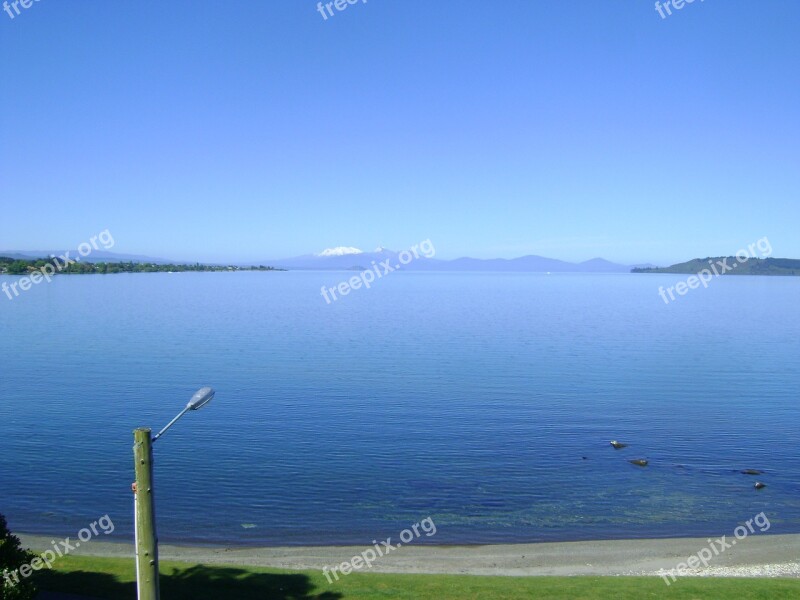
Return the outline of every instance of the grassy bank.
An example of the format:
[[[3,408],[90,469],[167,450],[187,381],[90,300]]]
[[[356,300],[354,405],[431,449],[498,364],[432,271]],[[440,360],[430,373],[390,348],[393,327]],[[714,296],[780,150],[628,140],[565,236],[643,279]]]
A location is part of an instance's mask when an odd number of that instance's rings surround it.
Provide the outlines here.
[[[526,599],[604,600],[608,598],[619,600],[639,600],[645,598],[690,599],[724,598],[777,600],[800,598],[800,579],[742,579],[684,578],[668,587],[661,578],[629,577],[538,577],[534,578],[437,575],[352,574],[331,585],[319,571],[300,572],[230,566],[206,566],[188,563],[162,562],[162,597],[169,599],[215,600],[234,597],[240,600],[313,600],[390,599],[413,600]],[[59,560],[53,570],[38,574],[39,585],[42,590],[65,592],[116,600],[135,599],[135,574],[133,559],[82,557],[67,556]]]

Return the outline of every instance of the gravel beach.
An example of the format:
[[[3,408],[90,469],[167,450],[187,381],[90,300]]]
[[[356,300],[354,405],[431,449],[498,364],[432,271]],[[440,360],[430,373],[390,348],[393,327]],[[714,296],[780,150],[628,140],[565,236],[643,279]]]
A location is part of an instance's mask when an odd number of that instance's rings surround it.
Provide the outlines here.
[[[662,569],[671,570],[710,545],[707,538],[680,538],[494,545],[454,546],[409,545],[399,548],[376,560],[370,570],[374,572],[523,576],[622,575],[657,576]],[[369,546],[273,547],[213,547],[160,545],[160,559],[210,564],[227,564],[270,567],[293,570],[315,570],[338,565],[365,551]],[[684,571],[683,576],[754,577],[800,577],[800,535],[755,535],[741,540],[710,560],[707,567],[702,566]],[[133,544],[93,541],[71,552],[76,555],[120,557],[133,555]],[[48,548],[53,537],[19,534],[24,545],[34,550]]]

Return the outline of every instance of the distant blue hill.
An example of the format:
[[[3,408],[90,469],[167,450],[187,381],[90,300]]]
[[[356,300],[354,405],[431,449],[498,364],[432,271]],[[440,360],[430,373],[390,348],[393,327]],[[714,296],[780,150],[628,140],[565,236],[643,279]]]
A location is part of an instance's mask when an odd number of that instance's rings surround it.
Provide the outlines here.
[[[452,260],[428,259],[421,256],[402,266],[402,270],[413,271],[501,272],[582,273],[628,273],[633,268],[653,268],[651,264],[624,265],[611,262],[601,258],[575,263],[534,255],[530,255],[512,259],[480,259],[465,257]],[[278,260],[250,262],[245,264],[261,264],[292,270],[365,270],[388,260],[393,268],[399,263],[398,252],[380,248],[375,251],[324,255],[312,254]],[[197,261],[178,261],[141,255],[124,254],[98,250],[80,259],[84,262],[127,262],[160,264],[193,264]],[[0,257],[19,259],[47,258],[52,255],[62,256],[65,250],[19,251],[0,251]],[[70,258],[76,258],[77,252],[71,249]]]
[[[402,270],[415,271],[482,271],[505,272],[544,272],[629,273],[634,266],[613,263],[601,258],[597,258],[578,263],[573,263],[556,259],[533,255],[510,259],[480,259],[465,257],[453,260],[427,259],[421,256],[402,266]],[[393,267],[398,264],[398,252],[385,249],[379,249],[373,252],[366,252],[322,255],[312,254],[278,260],[258,261],[285,269],[308,270],[363,270],[388,260]]]

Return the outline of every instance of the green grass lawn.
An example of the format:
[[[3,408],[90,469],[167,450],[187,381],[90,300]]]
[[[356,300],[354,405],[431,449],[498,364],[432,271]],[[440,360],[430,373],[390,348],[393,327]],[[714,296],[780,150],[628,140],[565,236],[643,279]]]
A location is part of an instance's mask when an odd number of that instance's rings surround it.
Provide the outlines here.
[[[272,569],[229,566],[207,566],[187,563],[161,562],[161,588],[163,600],[218,600],[232,598],[239,600],[301,600],[398,599],[471,600],[499,599],[638,600],[649,598],[759,600],[800,599],[800,579],[738,579],[684,578],[667,587],[662,579],[645,577],[493,577],[446,575],[391,575],[372,573],[353,573],[330,585],[319,571],[295,572]],[[39,589],[80,594],[106,599],[121,600],[135,598],[135,569],[133,559],[78,557],[67,556],[58,560],[52,571],[44,571],[37,574]]]

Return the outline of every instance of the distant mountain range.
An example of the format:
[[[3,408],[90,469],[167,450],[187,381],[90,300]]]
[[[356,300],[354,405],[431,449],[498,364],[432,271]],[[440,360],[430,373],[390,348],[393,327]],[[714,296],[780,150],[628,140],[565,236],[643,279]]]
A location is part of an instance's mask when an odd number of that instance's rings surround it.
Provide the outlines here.
[[[652,267],[655,265],[624,265],[611,262],[601,258],[575,263],[534,255],[530,255],[512,259],[480,259],[464,257],[453,260],[444,260],[433,258],[424,258],[420,250],[420,257],[414,259],[402,266],[402,270],[427,271],[496,271],[519,272],[563,272],[620,273],[629,272],[635,267]],[[388,259],[393,267],[399,263],[398,252],[380,247],[371,252],[365,252],[353,247],[338,247],[324,250],[319,253],[277,260],[259,261],[267,264],[286,269],[307,270],[365,270]]]
[[[614,263],[601,258],[575,263],[534,255],[530,255],[512,259],[479,259],[466,257],[450,260],[427,258],[419,251],[420,256],[401,266],[402,270],[415,271],[468,271],[580,273],[620,273],[629,272],[634,268],[652,268],[656,265],[626,265]],[[344,246],[326,249],[318,253],[282,259],[241,263],[241,265],[259,264],[292,270],[365,270],[388,260],[393,268],[399,264],[399,252],[380,247],[371,252],[365,252],[357,248]],[[159,265],[174,264],[194,264],[196,261],[178,261],[141,255],[122,254],[98,250],[80,259],[84,262],[121,262],[150,263]],[[64,255],[65,251],[11,251],[0,251],[0,257],[24,260]],[[78,255],[73,249],[69,256],[74,259]]]
[[[728,273],[746,275],[800,275],[800,260],[772,258],[760,259],[752,258],[740,265],[734,257],[700,258],[666,267],[660,267],[650,264],[625,265],[598,258],[576,263],[535,255],[529,255],[511,259],[479,259],[466,257],[450,260],[426,258],[420,249],[419,256],[401,267],[402,270],[413,271],[502,272],[576,273],[667,273],[694,274],[724,260],[731,267]],[[234,263],[238,266],[264,265],[291,270],[366,270],[387,261],[394,268],[400,264],[399,252],[380,247],[371,252],[366,252],[354,247],[342,246],[326,249],[318,253],[299,256],[285,259]],[[98,250],[81,259],[82,262],[95,263],[99,262],[116,263],[128,262],[161,265],[193,265],[198,261],[178,261],[141,255],[124,254]],[[0,256],[16,260],[47,258],[53,255],[60,257],[66,253],[62,250],[40,251],[9,251],[0,251]],[[79,256],[73,249],[69,255],[73,260]],[[218,266],[223,263],[201,263],[210,266]]]

